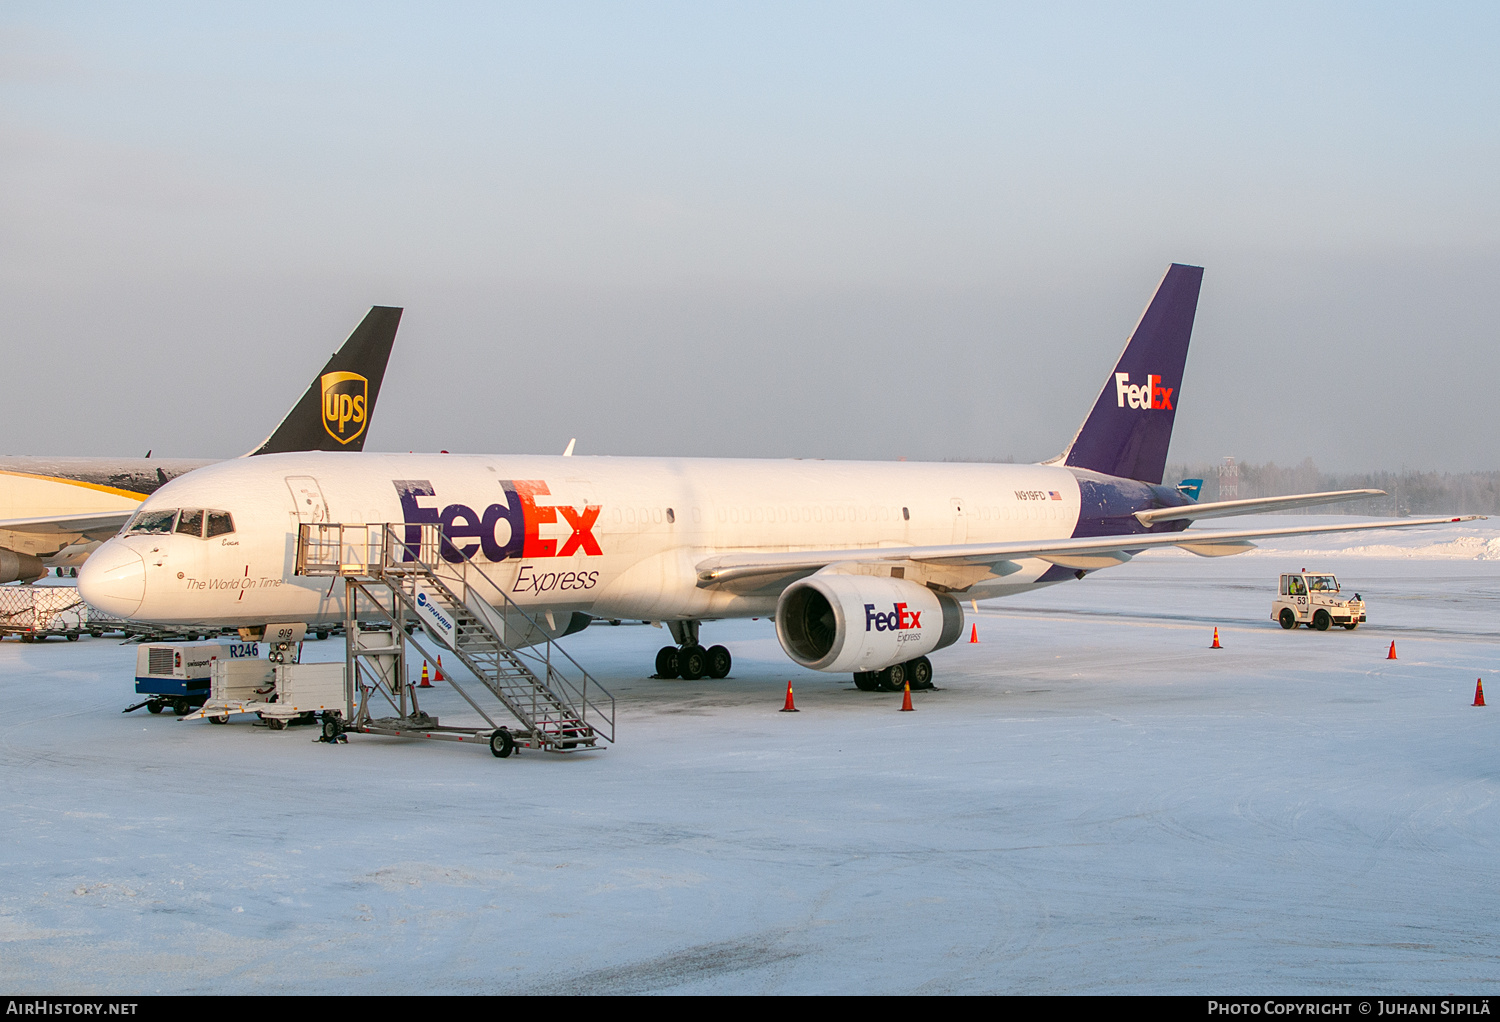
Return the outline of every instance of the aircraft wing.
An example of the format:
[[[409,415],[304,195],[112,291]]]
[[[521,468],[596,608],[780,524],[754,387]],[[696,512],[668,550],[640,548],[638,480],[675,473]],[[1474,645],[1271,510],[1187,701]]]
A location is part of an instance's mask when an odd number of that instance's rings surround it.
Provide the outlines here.
[[[1147,528],[1157,522],[1177,520],[1192,520],[1280,511],[1387,495],[1385,491],[1374,489],[1361,489],[1212,502],[1139,511],[1134,516]]]
[[[108,538],[117,533],[137,511],[131,510],[67,515],[5,519],[0,519],[0,530],[45,535],[69,535],[80,534],[96,538]]]
[[[1311,534],[1405,528],[1478,520],[1487,516],[1472,515],[1344,525],[1314,525],[1280,529],[1216,530],[968,544],[870,548],[818,551],[754,552],[727,554],[709,558],[696,565],[698,588],[766,589],[786,584],[836,563],[910,564],[925,569],[929,579],[956,590],[965,589],[984,578],[1003,576],[1021,570],[1016,559],[1035,558],[1077,570],[1091,570],[1121,564],[1146,549],[1175,546],[1202,556],[1227,556],[1253,549],[1255,539]]]

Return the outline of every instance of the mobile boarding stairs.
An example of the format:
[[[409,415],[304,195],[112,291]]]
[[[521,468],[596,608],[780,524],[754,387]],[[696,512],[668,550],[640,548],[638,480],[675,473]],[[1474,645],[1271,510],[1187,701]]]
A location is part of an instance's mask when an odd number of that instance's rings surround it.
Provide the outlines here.
[[[592,749],[614,740],[615,699],[554,641],[559,630],[547,616],[547,628],[520,607],[479,566],[446,541],[440,524],[370,524],[302,523],[298,534],[296,574],[344,580],[346,617],[345,705],[342,714],[323,708],[323,738],[332,741],[349,732],[488,744],[496,756],[507,756],[517,747],[564,753]],[[430,662],[437,646],[452,653],[500,705],[498,716],[510,715],[519,726],[504,726],[472,694],[448,674],[443,678],[489,726],[481,728],[441,726],[418,706],[418,689],[411,686],[405,653],[407,641]],[[383,698],[396,716],[374,716]]]

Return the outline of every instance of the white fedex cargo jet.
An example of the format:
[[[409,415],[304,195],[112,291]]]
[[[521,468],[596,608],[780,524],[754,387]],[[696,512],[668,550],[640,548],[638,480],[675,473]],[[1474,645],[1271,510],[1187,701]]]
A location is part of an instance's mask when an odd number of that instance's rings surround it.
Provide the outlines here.
[[[828,672],[853,672],[861,689],[927,683],[932,669],[926,654],[956,641],[963,631],[962,599],[1018,594],[1120,564],[1152,546],[1177,546],[1208,557],[1243,552],[1256,537],[1424,525],[1465,519],[1232,531],[1184,531],[1196,519],[1321,504],[1380,493],[1366,490],[1199,504],[1162,479],[1202,274],[1201,267],[1171,266],[1077,436],[1058,459],[1038,465],[653,458],[287,453],[207,466],[159,488],[125,528],[85,563],[78,582],[86,602],[110,614],[163,624],[258,627],[273,623],[329,624],[342,619],[344,588],[294,573],[298,533],[302,522],[406,523],[406,544],[416,543],[422,522],[442,524],[444,565],[501,605],[499,589],[561,636],[597,617],[666,621],[680,645],[658,653],[657,673],[723,676],[729,669],[728,651],[698,645],[698,623],[732,617],[773,616],[784,651],[801,666]]]

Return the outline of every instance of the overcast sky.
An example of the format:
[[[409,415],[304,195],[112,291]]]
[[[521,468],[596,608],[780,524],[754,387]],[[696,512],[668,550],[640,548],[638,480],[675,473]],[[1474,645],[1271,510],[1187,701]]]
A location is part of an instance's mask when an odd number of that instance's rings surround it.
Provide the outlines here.
[[[1000,4],[267,4],[240,5],[6,3],[0,10],[0,336],[7,396],[0,453],[232,457],[260,442],[372,303],[407,309],[367,449],[556,453],[575,435],[580,453],[941,459],[1052,456],[1071,438],[1168,262],[1207,267],[1171,459],[1315,460],[1326,469],[1495,469],[1500,288],[1500,5]]]

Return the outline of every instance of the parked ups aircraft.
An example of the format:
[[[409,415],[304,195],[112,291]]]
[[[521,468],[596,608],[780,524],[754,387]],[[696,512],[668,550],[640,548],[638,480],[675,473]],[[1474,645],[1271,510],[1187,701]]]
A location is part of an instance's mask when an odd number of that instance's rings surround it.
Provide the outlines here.
[[[198,460],[148,458],[140,459],[65,457],[0,457],[0,583],[35,580],[52,568],[76,568],[106,539],[115,534],[139,508],[143,500],[171,480],[214,462]],[[373,307],[271,435],[249,454],[263,455],[297,451],[361,451],[402,312],[399,308]]]
[[[470,456],[351,453],[279,454],[212,465],[167,483],[82,569],[79,586],[87,602],[110,614],[157,623],[261,628],[271,623],[329,624],[342,618],[344,587],[295,574],[300,524],[395,522],[413,544],[422,524],[443,526],[442,560],[499,606],[504,594],[534,615],[554,636],[577,630],[596,617],[665,621],[679,644],[658,653],[658,673],[728,673],[727,650],[705,651],[698,643],[700,623],[734,617],[773,616],[781,645],[794,662],[819,671],[852,673],[862,689],[930,678],[928,655],[961,637],[964,599],[1019,594],[1123,564],[1143,550],[1172,545],[1208,557],[1244,552],[1259,537],[1414,526],[1461,519],[1228,531],[1189,530],[1197,519],[1309,506],[1379,494],[1371,489],[1202,504],[1162,481],[1201,280],[1202,268],[1175,264],[1169,269],[1079,431],[1057,459],[1037,465],[659,458]]]

